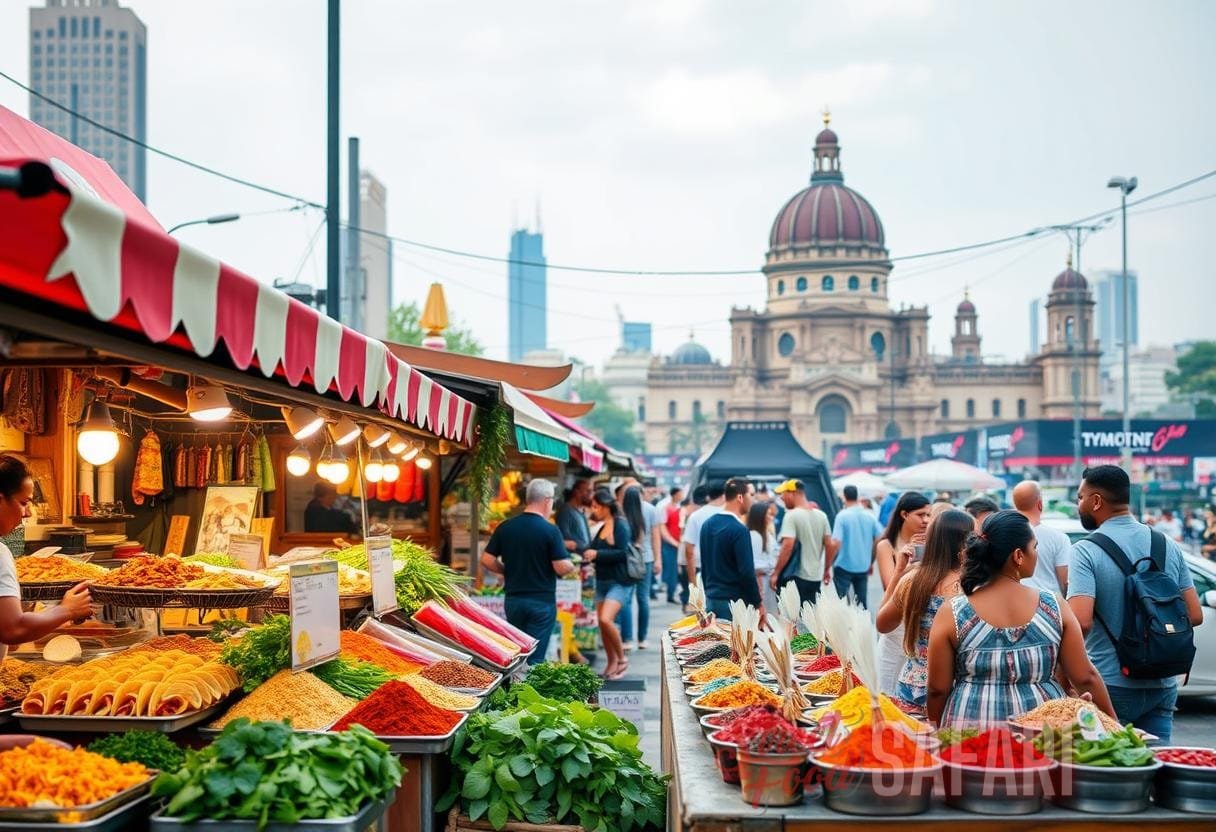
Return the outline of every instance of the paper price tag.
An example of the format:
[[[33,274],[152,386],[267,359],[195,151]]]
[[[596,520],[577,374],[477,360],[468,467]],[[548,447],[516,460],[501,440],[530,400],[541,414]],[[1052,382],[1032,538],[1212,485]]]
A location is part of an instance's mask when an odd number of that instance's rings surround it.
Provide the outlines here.
[[[326,560],[292,564],[289,568],[289,597],[291,621],[291,655],[293,672],[301,671],[336,657],[340,650],[340,626],[338,566],[337,561]]]
[[[365,542],[369,561],[369,568],[372,586],[373,613],[377,618],[399,608],[395,589],[394,572],[394,563],[392,557],[392,538],[388,536],[368,537]]]
[[[266,568],[266,557],[264,547],[264,540],[262,536],[250,534],[233,534],[229,536],[228,555],[244,569],[252,571],[256,571]]]

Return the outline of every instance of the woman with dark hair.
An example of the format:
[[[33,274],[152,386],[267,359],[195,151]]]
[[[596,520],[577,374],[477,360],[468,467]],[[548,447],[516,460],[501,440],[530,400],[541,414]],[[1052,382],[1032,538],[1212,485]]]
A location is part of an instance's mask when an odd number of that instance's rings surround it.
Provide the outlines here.
[[[775,565],[779,549],[774,528],[774,520],[776,512],[775,504],[758,500],[752,504],[748,511],[746,523],[751,541],[755,573],[765,610],[776,611],[777,596],[770,586],[770,577]]]
[[[924,537],[929,518],[929,500],[920,492],[906,492],[899,497],[884,534],[877,542],[875,556],[884,591],[896,583],[897,555],[903,551],[909,564],[917,561],[915,546],[924,543]],[[894,695],[898,677],[905,661],[902,648],[904,633],[901,625],[890,632],[879,636],[879,675],[881,692],[890,696]]]
[[[7,546],[0,542],[0,663],[7,653],[7,645],[33,641],[50,633],[66,622],[91,616],[91,601],[86,582],[82,582],[68,590],[58,604],[41,612],[23,612],[14,556]],[[0,455],[0,535],[7,535],[16,529],[27,515],[34,492],[33,479],[24,462],[10,455]]]
[[[598,620],[607,660],[603,675],[609,680],[617,680],[623,677],[629,665],[615,620],[622,607],[630,601],[635,582],[629,578],[626,567],[628,544],[633,541],[633,533],[611,492],[606,489],[598,489],[592,498],[591,513],[594,520],[601,524],[583,557],[584,561],[595,564],[596,578],[595,600]]]
[[[1073,611],[1054,592],[1038,590],[1021,582],[1033,574],[1038,557],[1034,532],[1025,515],[1007,509],[987,516],[980,531],[968,537],[960,582],[962,593],[944,604],[936,616],[929,636],[927,712],[930,720],[942,726],[956,722],[994,725],[1030,710],[1049,700],[1065,697],[1064,689],[1055,677],[1058,669],[1068,684],[1091,697],[1097,706],[1112,717],[1116,715],[1105,685],[1086,653],[1083,634]]]
[[[897,577],[888,588],[875,618],[879,633],[889,633],[902,626],[904,632],[903,651],[905,662],[898,676],[895,693],[897,698],[921,709],[925,707],[927,684],[927,655],[929,634],[936,615],[944,601],[960,593],[960,579],[965,542],[975,526],[973,517],[964,511],[947,510],[933,521],[926,536],[924,555],[919,565],[912,563],[901,550],[897,557]]]
[[[633,484],[624,491],[621,505],[623,514],[631,530],[634,544],[642,548],[647,577],[633,585],[633,592],[637,602],[637,648],[648,649],[650,645],[647,640],[650,614],[650,592],[653,575],[658,573],[661,562],[656,560],[655,553],[661,543],[658,514],[654,507],[644,501],[642,487]],[[623,642],[627,645],[632,633],[631,628],[625,625],[632,624],[632,604],[627,604],[621,611],[621,625]]]

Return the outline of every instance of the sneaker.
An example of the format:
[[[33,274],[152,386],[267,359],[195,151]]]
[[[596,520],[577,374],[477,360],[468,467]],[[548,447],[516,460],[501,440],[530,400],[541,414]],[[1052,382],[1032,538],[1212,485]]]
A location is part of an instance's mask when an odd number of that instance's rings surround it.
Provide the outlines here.
[[[633,649],[633,642],[625,641],[622,646],[625,652],[631,652]]]
[[[650,644],[646,639],[641,641],[637,642],[637,650],[645,650],[650,649]]]

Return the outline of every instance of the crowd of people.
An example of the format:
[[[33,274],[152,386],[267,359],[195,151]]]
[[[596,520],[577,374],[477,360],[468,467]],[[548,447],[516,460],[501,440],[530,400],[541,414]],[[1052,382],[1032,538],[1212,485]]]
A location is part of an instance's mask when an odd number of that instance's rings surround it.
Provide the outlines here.
[[[489,542],[482,563],[505,574],[508,619],[546,644],[556,616],[554,579],[574,569],[571,554],[595,567],[596,613],[606,657],[603,675],[617,680],[627,673],[631,649],[648,649],[649,605],[660,597],[687,610],[690,583],[701,580],[709,613],[729,621],[731,602],[740,600],[768,612],[775,608],[779,591],[792,581],[802,602],[813,602],[826,590],[874,607],[882,691],[937,723],[1000,721],[1067,694],[1087,697],[1103,711],[1169,742],[1178,681],[1193,656],[1193,628],[1202,622],[1200,603],[1176,537],[1138,520],[1131,511],[1129,475],[1116,465],[1099,465],[1085,470],[1076,498],[1079,520],[1092,535],[1074,544],[1061,532],[1042,523],[1043,495],[1038,483],[1024,480],[1009,491],[1009,509],[982,495],[957,506],[949,495],[893,494],[874,506],[849,485],[842,490],[843,506],[832,519],[808,497],[804,483],[790,479],[769,491],[741,477],[699,485],[689,494],[676,487],[660,498],[632,479],[611,490],[577,480],[555,508],[552,482],[530,482],[525,516],[503,522]],[[869,582],[876,573],[882,588],[881,599],[869,598]],[[1147,607],[1130,587],[1140,582],[1153,600]],[[1207,525],[1216,551],[1216,526],[1210,512]]]

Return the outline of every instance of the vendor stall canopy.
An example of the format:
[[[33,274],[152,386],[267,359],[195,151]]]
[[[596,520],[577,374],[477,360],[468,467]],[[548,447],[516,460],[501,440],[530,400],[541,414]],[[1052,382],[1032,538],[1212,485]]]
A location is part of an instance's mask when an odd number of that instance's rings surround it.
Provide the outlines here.
[[[10,187],[0,187],[0,286],[5,289],[0,325],[49,338],[73,342],[105,354],[137,359],[155,355],[159,364],[195,377],[181,408],[199,421],[227,418],[231,390],[248,387],[295,402],[304,397],[313,411],[329,406],[338,415],[329,417],[335,444],[352,441],[366,428],[349,418],[363,416],[388,433],[392,427],[466,445],[472,442],[475,406],[392,354],[382,342],[364,336],[283,293],[170,237],[103,161],[0,106],[0,168]],[[319,431],[320,413],[303,413],[295,423]],[[169,348],[148,352],[150,344]]]

